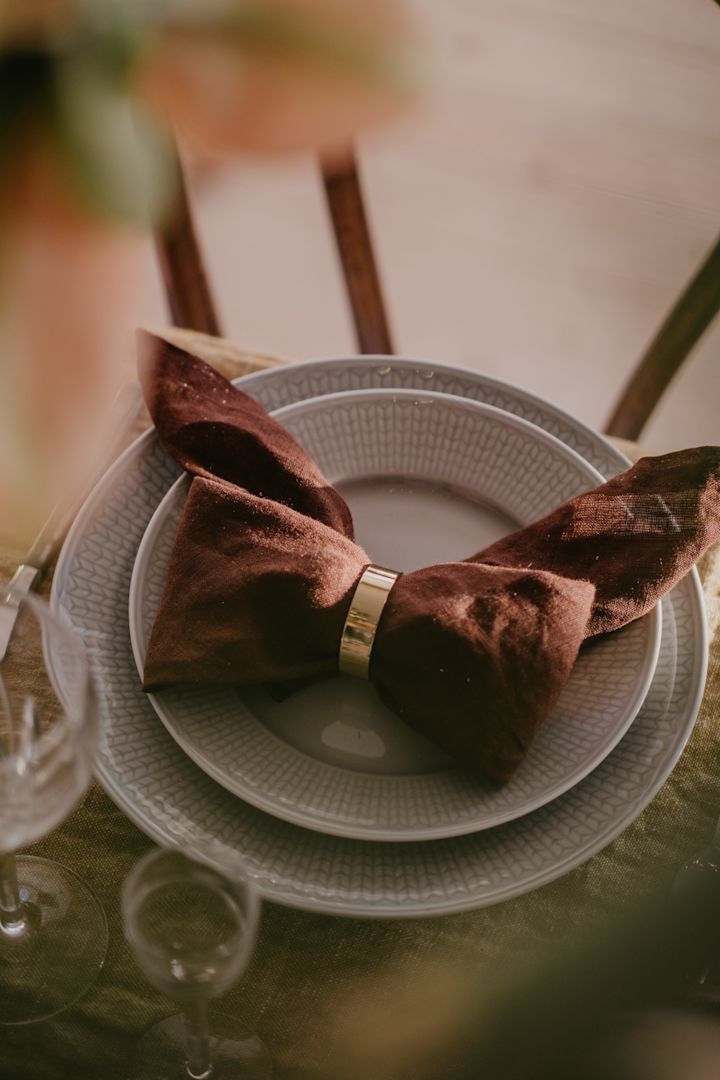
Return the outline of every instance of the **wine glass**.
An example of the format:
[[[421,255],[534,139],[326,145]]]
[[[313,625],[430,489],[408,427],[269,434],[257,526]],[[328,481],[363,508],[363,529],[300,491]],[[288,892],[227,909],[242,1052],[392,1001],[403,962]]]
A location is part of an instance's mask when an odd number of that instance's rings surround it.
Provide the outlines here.
[[[202,863],[177,850],[155,849],[139,861],[123,885],[122,904],[125,933],[140,969],[155,987],[182,1005],[183,1011],[149,1028],[136,1046],[130,1080],[162,1080],[179,1076],[182,1063],[189,1080],[242,1080],[269,1080],[273,1066],[261,1041],[231,1017],[208,1013],[208,1002],[226,991],[245,969],[254,946],[259,918],[259,897],[238,865],[223,864],[221,872],[207,862],[212,853],[203,852]]]
[[[0,618],[14,619],[13,632],[0,666],[0,1024],[20,1024],[43,1020],[66,1008],[86,991],[98,975],[104,961],[108,937],[105,914],[90,889],[69,869],[45,858],[14,854],[18,849],[35,842],[58,826],[85,792],[90,782],[97,741],[97,706],[88,660],[80,640],[39,599],[0,591]]]

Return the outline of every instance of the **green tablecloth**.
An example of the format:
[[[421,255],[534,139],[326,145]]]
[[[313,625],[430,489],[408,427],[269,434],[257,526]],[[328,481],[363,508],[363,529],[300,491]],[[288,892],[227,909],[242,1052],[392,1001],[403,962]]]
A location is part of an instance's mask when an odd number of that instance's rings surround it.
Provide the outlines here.
[[[259,939],[249,970],[217,1007],[254,1026],[267,1043],[279,1078],[360,1075],[372,1080],[410,1075],[388,1062],[396,1060],[389,1038],[401,1046],[404,1034],[417,1047],[416,1017],[425,1017],[442,1026],[444,1009],[453,1010],[453,972],[486,972],[489,981],[547,943],[563,940],[572,929],[598,920],[632,898],[671,881],[685,857],[708,842],[720,808],[720,549],[714,550],[700,565],[711,632],[710,670],[702,709],[691,740],[672,776],[646,811],[607,849],[561,880],[514,900],[476,912],[422,920],[366,921],[309,914],[265,904]],[[132,1044],[146,1026],[177,1010],[145,983],[123,941],[119,910],[121,880],[150,843],[96,785],[62,827],[33,849],[75,869],[97,893],[109,918],[110,944],[106,964],[96,984],[79,1003],[53,1020],[23,1028],[0,1028],[0,1080],[91,1080],[123,1078]],[[232,374],[255,364],[240,352],[214,347],[211,357]],[[13,552],[0,556],[0,575],[6,575],[13,565]],[[357,1073],[349,1070],[349,1056],[360,1060]]]

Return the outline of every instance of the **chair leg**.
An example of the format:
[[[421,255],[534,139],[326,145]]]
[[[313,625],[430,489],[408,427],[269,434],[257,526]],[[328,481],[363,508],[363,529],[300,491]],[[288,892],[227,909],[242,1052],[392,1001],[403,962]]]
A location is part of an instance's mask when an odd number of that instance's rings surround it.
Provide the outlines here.
[[[355,160],[353,158],[342,170],[326,168],[323,172],[324,187],[353,317],[358,344],[362,353],[390,354],[394,351],[387,317]]]
[[[177,153],[177,184],[176,199],[172,219],[161,229],[156,231],[155,239],[160,267],[173,324],[179,327],[220,337],[220,327],[195,229],[184,170],[180,158]]]
[[[664,321],[626,386],[605,428],[606,434],[633,440],[637,439],[655,407],[682,364],[720,309],[720,238],[715,245]]]

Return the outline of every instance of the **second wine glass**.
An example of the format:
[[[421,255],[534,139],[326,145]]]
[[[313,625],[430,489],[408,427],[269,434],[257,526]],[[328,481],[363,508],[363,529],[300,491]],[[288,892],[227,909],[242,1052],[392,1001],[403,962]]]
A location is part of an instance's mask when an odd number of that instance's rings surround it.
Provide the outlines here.
[[[184,1060],[185,1076],[193,1080],[269,1080],[272,1076],[271,1062],[260,1039],[231,1017],[208,1013],[209,1002],[228,990],[246,967],[255,942],[259,917],[259,898],[251,882],[235,867],[230,877],[175,850],[153,850],[138,863],[125,881],[122,900],[125,934],[138,964],[149,981],[159,990],[182,1005],[182,1013],[172,1016],[149,1029],[137,1044],[129,1077],[133,1080],[158,1080],[179,1076]]]

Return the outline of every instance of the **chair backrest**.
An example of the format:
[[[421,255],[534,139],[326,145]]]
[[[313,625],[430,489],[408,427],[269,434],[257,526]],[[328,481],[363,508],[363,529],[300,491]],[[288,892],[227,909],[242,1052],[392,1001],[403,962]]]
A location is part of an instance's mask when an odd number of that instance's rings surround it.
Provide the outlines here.
[[[185,174],[179,155],[176,155],[175,165],[176,177],[176,193],[172,216],[155,235],[156,248],[167,301],[172,321],[175,326],[216,336],[220,336],[220,325],[215,304],[212,297],[192,214]]]
[[[644,353],[619,398],[606,427],[606,434],[636,440],[671,381],[720,308],[720,239],[677,300]],[[389,354],[394,351],[355,157],[349,157],[343,168],[326,169],[322,175],[328,206],[354,322],[359,352]],[[220,328],[194,226],[183,169],[178,156],[178,196],[174,217],[155,238],[171,316],[175,325],[218,336]]]
[[[360,353],[390,354],[394,352],[368,220],[364,204],[356,160],[351,157],[343,169],[325,170],[323,174],[324,187],[353,317]]]
[[[629,439],[637,439],[668,386],[720,309],[720,242],[719,238],[664,320],[633,372],[617,402],[606,427],[607,434]]]
[[[393,350],[387,316],[355,159],[349,156],[343,168],[325,169],[322,174],[328,207],[353,318],[359,351],[363,353],[391,354]],[[178,155],[177,162],[177,196],[172,219],[156,235],[156,246],[171,318],[176,326],[214,335],[220,335],[220,326],[216,308],[210,290],[193,218],[184,171]]]

